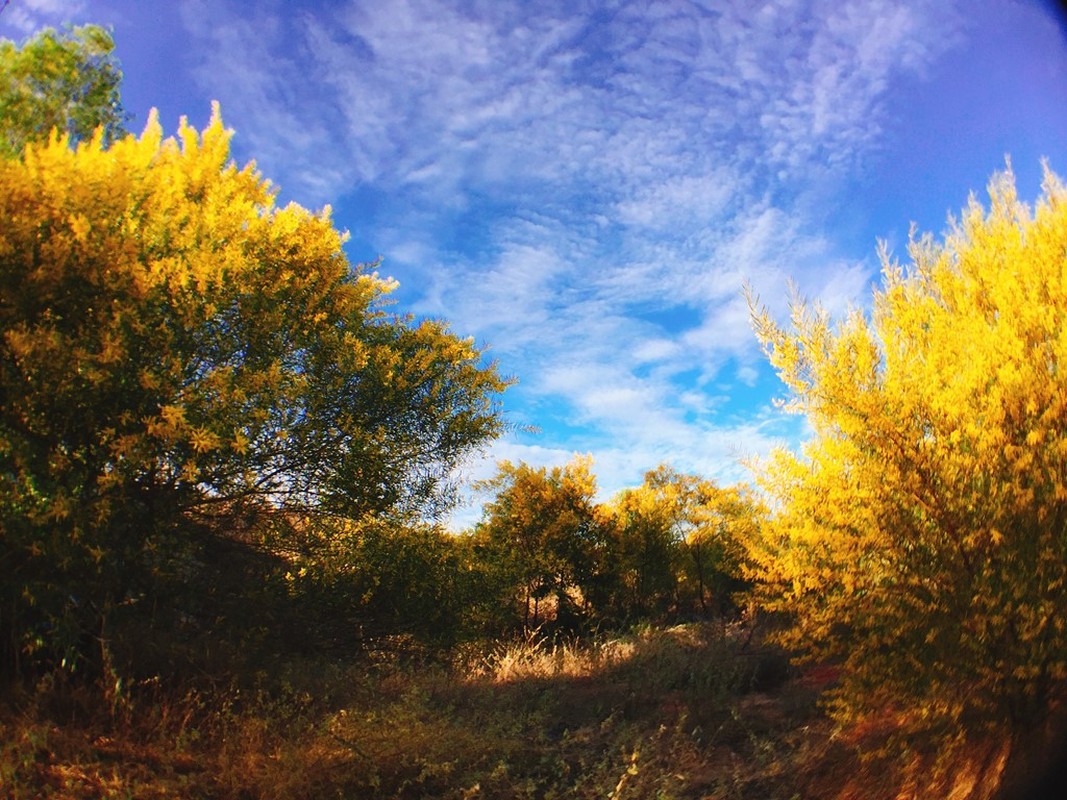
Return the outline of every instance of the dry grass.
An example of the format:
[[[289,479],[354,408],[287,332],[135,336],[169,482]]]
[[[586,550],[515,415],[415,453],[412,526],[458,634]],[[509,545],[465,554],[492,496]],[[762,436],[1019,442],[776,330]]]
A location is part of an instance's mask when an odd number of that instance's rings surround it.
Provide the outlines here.
[[[37,693],[10,698],[0,713],[0,798],[216,798],[223,800],[302,798],[560,798],[768,800],[803,798],[923,797],[922,762],[883,764],[858,760],[859,744],[834,731],[817,710],[820,676],[787,680],[779,653],[745,646],[733,632],[711,627],[688,626],[640,633],[597,643],[549,642],[537,638],[455,653],[454,663],[330,665],[292,664],[290,674],[257,691],[233,687],[165,694],[149,686],[119,702],[103,703],[75,690],[46,686]],[[995,754],[975,752],[937,796],[976,800],[995,782]]]

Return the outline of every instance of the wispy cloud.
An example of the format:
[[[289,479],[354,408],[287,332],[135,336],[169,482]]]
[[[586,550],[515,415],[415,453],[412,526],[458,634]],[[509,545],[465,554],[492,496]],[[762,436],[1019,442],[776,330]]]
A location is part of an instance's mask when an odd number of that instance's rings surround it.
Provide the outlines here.
[[[267,3],[253,18],[233,1],[183,0],[184,17],[202,52],[199,79],[218,94],[239,141],[290,194],[312,205],[334,200],[342,217],[346,198],[369,186],[382,195],[379,227],[361,233],[388,258],[383,269],[401,279],[404,302],[492,343],[506,370],[523,379],[514,395],[521,421],[545,426],[544,444],[534,450],[510,440],[493,452],[523,452],[541,462],[572,449],[594,449],[605,487],[616,488],[665,458],[707,472],[735,448],[767,449],[769,420],[745,423],[729,416],[721,397],[757,382],[761,369],[740,289],[746,279],[774,305],[791,276],[803,293],[839,310],[865,294],[874,264],[837,251],[810,210],[814,203],[842,202],[835,189],[869,158],[883,131],[885,99],[901,77],[921,75],[954,41],[961,22],[951,5],[935,0],[788,0],[719,2],[479,4],[429,0],[340,3],[321,8]],[[555,408],[550,420],[521,418]],[[554,424],[582,435],[553,433]]]
[[[15,0],[4,5],[0,17],[0,34],[3,28],[10,28],[14,32],[23,36],[31,34],[44,27],[58,27],[67,22],[80,22],[86,10],[86,0]]]

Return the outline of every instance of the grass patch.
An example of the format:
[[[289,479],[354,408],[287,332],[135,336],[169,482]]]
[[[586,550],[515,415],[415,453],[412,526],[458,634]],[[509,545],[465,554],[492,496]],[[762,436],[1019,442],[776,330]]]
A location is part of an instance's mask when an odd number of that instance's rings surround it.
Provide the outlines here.
[[[859,761],[857,744],[833,729],[818,710],[820,675],[794,675],[780,652],[752,644],[733,630],[715,626],[689,625],[588,642],[529,639],[458,650],[448,659],[412,658],[397,650],[353,665],[292,661],[281,674],[260,677],[249,686],[198,687],[179,692],[147,684],[105,703],[100,693],[45,682],[33,692],[9,694],[0,713],[0,781],[7,798],[209,798],[223,800],[302,798],[538,798],[702,798],[767,800],[882,795],[856,787],[916,784],[915,764],[886,769]]]

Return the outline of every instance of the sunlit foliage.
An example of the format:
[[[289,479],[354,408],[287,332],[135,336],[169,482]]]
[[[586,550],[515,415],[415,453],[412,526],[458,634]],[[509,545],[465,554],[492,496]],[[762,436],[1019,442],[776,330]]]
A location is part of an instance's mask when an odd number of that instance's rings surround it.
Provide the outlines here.
[[[1046,172],[1042,195],[1033,210],[1019,201],[1010,171],[992,180],[988,211],[974,199],[940,244],[928,236],[912,241],[908,266],[900,266],[883,253],[883,280],[869,317],[856,310],[836,325],[824,310],[796,301],[789,329],[779,327],[763,309],[754,314],[758,336],[793,396],[793,407],[807,416],[814,434],[799,456],[781,451],[762,466],[762,482],[773,502],[774,517],[753,549],[765,607],[788,614],[793,622],[784,639],[816,659],[841,660],[845,666],[836,709],[843,719],[896,709],[907,726],[975,720],[1026,725],[1046,712],[1067,674],[1067,193],[1057,177]]]
[[[734,597],[742,588],[743,543],[751,538],[762,513],[758,504],[743,487],[721,487],[709,480],[662,465],[647,473],[641,486],[621,492],[609,507],[616,531],[615,557],[621,597],[615,602],[630,615],[661,618],[669,612],[717,616],[735,611]]]
[[[547,613],[556,618],[575,617],[587,602],[597,580],[604,545],[602,521],[595,502],[596,484],[589,457],[578,457],[562,467],[535,468],[523,463],[502,462],[495,477],[481,485],[496,494],[485,507],[484,519],[474,534],[483,560],[491,569],[494,581],[514,605],[524,628],[536,627],[544,621]]]
[[[454,336],[441,321],[416,322],[389,313],[383,301],[392,283],[347,262],[327,210],[317,215],[295,205],[276,208],[271,187],[250,167],[230,163],[229,136],[216,112],[201,134],[183,121],[176,139],[166,139],[153,115],[142,135],[107,144],[104,130],[73,149],[65,135],[27,146],[22,158],[0,161],[0,477],[1,642],[9,661],[36,650],[64,658],[63,648],[83,649],[85,637],[105,638],[102,627],[111,609],[150,602],[161,574],[186,582],[197,564],[173,542],[248,528],[259,515],[284,512],[355,519],[408,513],[434,515],[451,503],[451,473],[460,458],[502,430],[496,396],[507,384],[470,341]]]
[[[113,56],[114,43],[108,31],[96,25],[86,25],[61,32],[46,28],[19,46],[8,40],[0,40],[0,157],[20,156],[26,143],[45,141],[54,129],[65,132],[74,140],[89,139],[99,127],[107,144],[122,135],[125,118],[119,99],[119,90],[122,74]]]
[[[467,541],[471,562],[480,574],[484,597],[500,598],[496,606],[512,609],[512,619],[528,629],[550,621],[554,627],[624,627],[639,622],[726,617],[736,614],[735,596],[742,587],[743,542],[751,538],[763,511],[744,488],[723,488],[698,476],[681,474],[665,464],[647,473],[642,485],[622,491],[609,503],[596,502],[596,484],[589,458],[577,458],[560,468],[535,468],[523,463],[501,462],[497,476],[482,485],[496,494],[485,507],[484,517]],[[498,619],[496,630],[509,628]]]

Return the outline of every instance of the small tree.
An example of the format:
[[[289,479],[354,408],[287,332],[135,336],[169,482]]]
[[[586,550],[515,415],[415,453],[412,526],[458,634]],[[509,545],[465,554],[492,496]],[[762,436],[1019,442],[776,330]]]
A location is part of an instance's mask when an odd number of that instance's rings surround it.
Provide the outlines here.
[[[679,483],[668,478],[663,467],[658,472],[648,473],[642,486],[621,492],[612,503],[611,510],[617,532],[617,569],[621,596],[616,599],[616,614],[629,619],[662,619],[676,603],[678,576],[677,567],[682,543],[680,527],[681,506],[685,502],[680,498]]]
[[[693,485],[681,532],[683,549],[680,594],[683,602],[698,609],[702,615],[725,617],[738,612],[737,598],[751,586],[745,578],[745,544],[755,536],[765,516],[765,510],[745,486],[720,487],[709,481],[700,480]]]
[[[495,490],[495,498],[485,505],[484,516],[475,533],[476,542],[480,541],[483,556],[510,589],[524,628],[533,628],[545,621],[544,600],[551,598],[554,617],[558,619],[577,612],[576,604],[586,604],[586,590],[596,577],[602,545],[602,524],[595,502],[596,484],[587,458],[578,458],[567,465],[550,469],[501,461],[497,476],[483,484],[483,488]]]
[[[773,517],[751,548],[764,607],[789,614],[793,622],[783,638],[813,659],[840,659],[845,666],[834,709],[845,720],[895,707],[906,724],[974,722],[1025,729],[1046,715],[1067,674],[1067,193],[1059,180],[1046,171],[1043,195],[1033,212],[1018,200],[1011,172],[993,178],[988,213],[974,199],[940,245],[928,236],[912,242],[906,269],[883,255],[883,282],[869,319],[856,310],[835,327],[824,311],[794,302],[791,330],[780,328],[763,309],[754,313],[757,334],[793,396],[793,408],[807,415],[814,433],[799,456],[779,451],[762,468],[762,483],[772,500]]]
[[[88,139],[100,127],[105,145],[122,135],[126,116],[120,103],[119,92],[122,74],[113,55],[114,45],[110,33],[97,25],[86,25],[59,33],[52,29],[43,30],[20,46],[8,40],[0,40],[0,157],[20,156],[27,142],[44,142],[55,129],[67,133],[73,142]]]
[[[683,474],[663,464],[647,473],[641,486],[621,492],[611,507],[618,535],[616,560],[622,597],[617,599],[618,613],[630,617],[662,616],[671,611],[709,616],[726,614],[733,606],[733,595],[745,587],[742,575],[745,542],[752,536],[762,511],[742,487],[723,488],[699,476]]]

